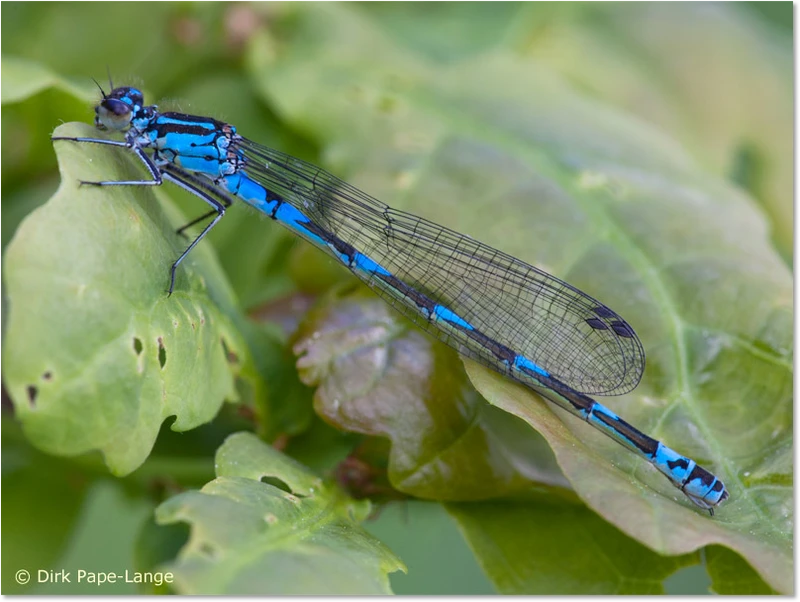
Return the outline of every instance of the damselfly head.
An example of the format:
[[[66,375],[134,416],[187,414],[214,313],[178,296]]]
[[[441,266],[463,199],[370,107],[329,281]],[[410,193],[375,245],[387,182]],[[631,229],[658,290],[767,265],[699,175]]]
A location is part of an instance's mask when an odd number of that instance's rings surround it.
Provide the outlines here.
[[[132,119],[143,108],[143,93],[137,89],[130,87],[121,87],[113,89],[108,95],[103,92],[103,99],[95,108],[95,126],[102,130],[122,130],[129,126]]]

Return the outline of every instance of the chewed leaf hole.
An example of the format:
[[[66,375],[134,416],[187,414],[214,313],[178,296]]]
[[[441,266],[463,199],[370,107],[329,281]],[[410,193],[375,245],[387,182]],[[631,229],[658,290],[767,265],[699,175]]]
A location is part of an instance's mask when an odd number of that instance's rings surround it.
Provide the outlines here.
[[[239,362],[239,358],[237,354],[230,350],[224,338],[221,338],[220,340],[227,361],[232,364],[236,364]]]
[[[137,356],[141,354],[143,350],[143,345],[142,341],[138,337],[134,337],[133,340],[133,348]]]
[[[38,388],[32,385],[29,385],[26,390],[27,392],[29,404],[33,407],[35,406],[36,399],[38,395]]]
[[[217,553],[214,547],[208,543],[204,542],[199,545],[199,551],[205,556],[211,559],[216,559]]]
[[[164,344],[163,338],[159,336],[157,340],[158,342],[158,356],[159,364],[162,369],[164,368],[167,360],[166,350]]]
[[[764,157],[760,155],[758,149],[751,144],[741,144],[735,150],[732,160],[728,177],[743,188],[751,192],[758,190],[759,181],[764,172]]]
[[[265,476],[260,479],[262,482],[275,487],[287,493],[293,493],[287,483],[275,477],[271,476]]]

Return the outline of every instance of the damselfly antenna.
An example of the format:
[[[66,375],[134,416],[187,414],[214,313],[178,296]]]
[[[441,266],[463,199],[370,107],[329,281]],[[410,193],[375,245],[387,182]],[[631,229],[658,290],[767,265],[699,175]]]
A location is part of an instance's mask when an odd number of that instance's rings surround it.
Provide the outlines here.
[[[106,99],[107,97],[106,93],[104,91],[99,83],[93,77],[92,80],[97,86],[101,92],[103,99]]]

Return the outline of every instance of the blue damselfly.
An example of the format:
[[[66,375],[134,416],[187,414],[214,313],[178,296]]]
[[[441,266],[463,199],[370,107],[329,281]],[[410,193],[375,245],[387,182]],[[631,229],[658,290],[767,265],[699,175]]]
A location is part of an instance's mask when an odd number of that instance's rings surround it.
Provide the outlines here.
[[[97,186],[157,186],[168,180],[203,200],[213,209],[180,229],[211,219],[170,268],[169,295],[175,287],[176,268],[197,243],[219,222],[234,199],[240,199],[332,256],[418,326],[463,354],[527,386],[597,428],[656,467],[697,506],[711,511],[729,496],[722,482],[695,462],[641,432],[586,395],[627,393],[638,385],[644,369],[644,350],[632,327],[611,309],[574,287],[534,267],[461,234],[383,204],[314,165],[257,144],[239,135],[234,126],[206,117],[158,111],[156,105],[145,106],[142,92],[133,87],[114,87],[96,107],[95,125],[102,130],[125,131],[123,142],[98,138],[53,138],[59,140],[115,146],[133,151],[149,173],[149,180],[83,182]]]

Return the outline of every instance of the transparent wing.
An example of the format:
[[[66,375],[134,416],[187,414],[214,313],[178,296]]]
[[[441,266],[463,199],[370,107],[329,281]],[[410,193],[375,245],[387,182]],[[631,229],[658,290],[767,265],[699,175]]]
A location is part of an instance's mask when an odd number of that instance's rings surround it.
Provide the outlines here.
[[[570,285],[530,265],[468,237],[408,213],[391,208],[314,165],[238,137],[234,141],[245,161],[245,173],[306,215],[314,223],[366,255],[408,285],[451,310],[489,338],[535,362],[569,387],[586,394],[622,394],[634,389],[642,377],[645,359],[642,344],[630,325],[603,304]],[[509,371],[490,350],[456,329],[442,330],[424,316],[414,304],[400,301],[381,279],[356,273],[380,295],[416,324],[461,353],[505,374]]]

